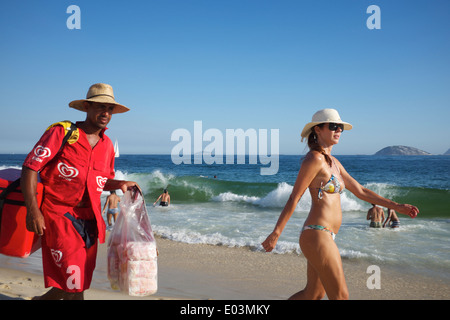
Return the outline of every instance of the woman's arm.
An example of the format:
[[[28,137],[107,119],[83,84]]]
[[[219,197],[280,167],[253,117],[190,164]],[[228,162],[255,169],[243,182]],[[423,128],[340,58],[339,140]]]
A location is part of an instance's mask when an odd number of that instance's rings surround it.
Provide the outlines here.
[[[281,234],[292,215],[300,199],[320,170],[323,163],[323,156],[318,155],[315,151],[314,153],[308,153],[303,161],[291,194],[284,208],[281,213],[273,231],[262,244],[265,250],[269,252],[273,250]]]
[[[398,212],[409,216],[412,218],[415,218],[419,212],[418,208],[412,205],[408,204],[400,204],[380,196],[376,193],[371,190],[364,187],[359,184],[345,169],[338,161],[342,178],[343,178],[346,188],[351,192],[357,197],[362,200],[370,203],[379,205],[388,208],[393,209]]]

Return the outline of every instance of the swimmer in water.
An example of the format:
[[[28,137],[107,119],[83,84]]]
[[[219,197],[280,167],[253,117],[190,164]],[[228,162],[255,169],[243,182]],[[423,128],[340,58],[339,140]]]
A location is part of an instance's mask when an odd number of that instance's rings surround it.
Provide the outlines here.
[[[161,198],[160,205],[161,206],[165,206],[165,207],[170,205],[170,196],[166,188],[163,192],[154,203],[153,205],[155,205]]]

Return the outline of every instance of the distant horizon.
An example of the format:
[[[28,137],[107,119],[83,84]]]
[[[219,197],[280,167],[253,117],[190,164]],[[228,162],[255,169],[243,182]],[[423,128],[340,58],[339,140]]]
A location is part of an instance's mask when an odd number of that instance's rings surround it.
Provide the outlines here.
[[[337,154],[333,153],[332,156],[449,156],[445,153],[439,154],[432,154],[432,153],[420,155],[376,155],[376,152],[371,154]],[[120,156],[136,155],[140,155],[171,156],[171,153],[123,153],[121,152]],[[306,154],[307,152],[302,153],[292,154],[286,153],[274,154],[274,156],[301,156]],[[4,153],[3,151],[0,155],[23,155],[25,156],[29,153]],[[259,156],[256,154],[235,154],[234,157],[241,156]],[[219,156],[226,157],[226,155],[216,155],[214,156],[221,157]],[[194,157],[193,153],[190,157]],[[269,156],[273,156],[270,153]],[[420,150],[423,151],[425,150]]]

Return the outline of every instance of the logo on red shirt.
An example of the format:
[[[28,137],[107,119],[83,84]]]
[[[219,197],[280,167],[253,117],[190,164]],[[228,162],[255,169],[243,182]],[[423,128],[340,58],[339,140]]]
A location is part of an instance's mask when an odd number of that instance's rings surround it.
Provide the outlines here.
[[[69,181],[70,181],[77,176],[78,176],[79,172],[76,168],[69,166],[66,164],[62,162],[59,162],[57,166],[58,170],[60,173],[61,174],[60,177],[62,177]]]
[[[108,178],[100,176],[97,176],[96,179],[97,184],[99,188],[97,188],[97,192],[98,191],[102,192],[107,180],[108,180]]]
[[[48,147],[44,147],[40,145],[39,145],[34,149],[34,153],[33,160],[40,162],[42,162],[44,158],[50,157],[51,153],[51,151]]]

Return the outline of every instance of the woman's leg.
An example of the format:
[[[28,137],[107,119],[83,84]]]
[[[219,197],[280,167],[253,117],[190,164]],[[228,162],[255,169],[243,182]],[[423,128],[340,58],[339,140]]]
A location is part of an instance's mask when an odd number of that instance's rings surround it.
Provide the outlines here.
[[[329,233],[321,230],[306,230],[302,232],[300,239],[300,245],[302,252],[307,259],[308,263],[311,267],[307,270],[313,269],[317,278],[319,279],[327,295],[330,300],[339,299],[348,299],[348,291],[344,275],[341,258],[336,244]],[[314,288],[319,288],[312,273],[311,280],[315,281],[310,285]],[[310,277],[308,274],[308,282],[305,290],[307,289],[310,281]]]
[[[306,287],[302,290],[296,293],[289,298],[289,300],[318,300],[322,299],[325,295],[325,290],[322,284],[318,274],[310,263],[308,261],[307,266],[307,282]]]

